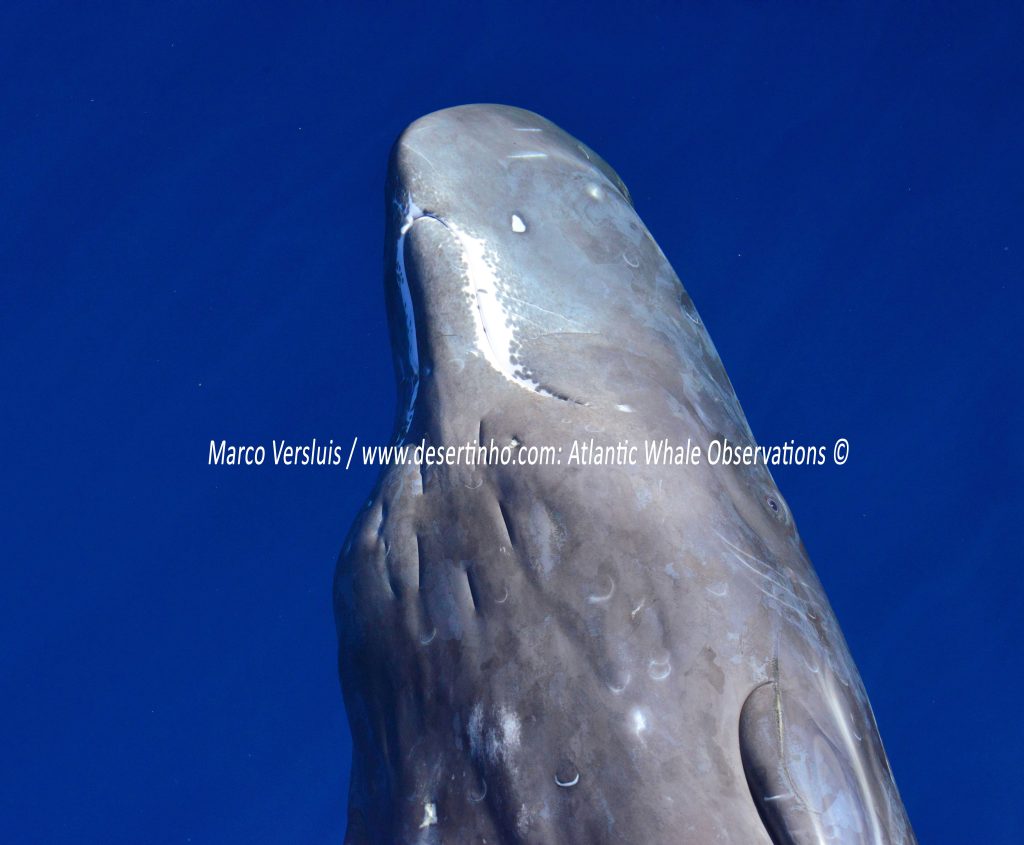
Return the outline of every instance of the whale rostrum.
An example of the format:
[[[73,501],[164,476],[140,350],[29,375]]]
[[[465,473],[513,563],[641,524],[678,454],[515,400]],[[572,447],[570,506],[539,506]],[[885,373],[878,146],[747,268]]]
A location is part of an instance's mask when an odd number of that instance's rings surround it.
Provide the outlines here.
[[[556,458],[527,465],[507,461],[395,462],[383,469],[369,502],[356,517],[339,559],[335,587],[340,673],[354,745],[346,843],[584,843],[790,845],[822,843],[906,845],[915,841],[886,758],[863,684],[783,498],[764,463],[568,462],[573,445],[659,442],[753,446],[755,441],[713,344],[688,294],[638,216],[623,181],[593,150],[534,113],[506,106],[474,105],[442,110],[414,122],[394,145],[388,170],[385,290],[399,390],[396,444],[486,444]]]

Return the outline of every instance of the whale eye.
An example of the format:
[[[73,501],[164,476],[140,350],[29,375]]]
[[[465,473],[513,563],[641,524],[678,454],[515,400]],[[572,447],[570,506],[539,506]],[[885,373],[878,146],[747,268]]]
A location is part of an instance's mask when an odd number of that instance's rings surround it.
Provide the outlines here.
[[[791,527],[791,516],[783,500],[772,495],[765,495],[764,500],[765,506],[775,520],[782,525]]]

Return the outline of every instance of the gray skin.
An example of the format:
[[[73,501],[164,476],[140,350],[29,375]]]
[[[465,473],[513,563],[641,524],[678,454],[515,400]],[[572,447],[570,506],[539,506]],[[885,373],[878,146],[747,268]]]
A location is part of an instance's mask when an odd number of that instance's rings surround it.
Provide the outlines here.
[[[536,114],[504,106],[476,105],[438,111],[411,124],[395,145],[389,164],[386,290],[399,384],[398,441],[439,445],[487,443],[561,447],[561,466],[394,466],[383,471],[371,499],[356,519],[338,564],[335,595],[340,670],[354,746],[347,843],[776,843],[914,843],[914,837],[893,780],[862,682],[780,492],[765,467],[663,466],[634,465],[569,466],[573,441],[604,445],[667,438],[673,443],[755,442],[715,348],[674,271],[636,214],[622,180],[593,151]]]

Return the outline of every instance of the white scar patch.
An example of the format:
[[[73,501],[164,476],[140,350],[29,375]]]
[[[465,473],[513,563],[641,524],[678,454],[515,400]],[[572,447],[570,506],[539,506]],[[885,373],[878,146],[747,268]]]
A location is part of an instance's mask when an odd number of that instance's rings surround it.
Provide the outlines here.
[[[476,345],[479,352],[492,367],[510,381],[533,392],[543,392],[537,382],[525,376],[515,361],[517,346],[512,316],[506,309],[503,283],[498,274],[498,261],[483,239],[475,237],[449,222],[448,227],[459,243],[467,277],[466,292],[470,301],[476,332]]]
[[[483,238],[475,237],[449,221],[436,218],[458,242],[466,276],[465,290],[474,326],[476,352],[495,370],[512,383],[532,392],[560,399],[533,379],[528,377],[516,360],[519,344],[515,334],[515,323],[518,318],[509,308],[514,303],[537,308],[513,295],[499,276],[499,259]],[[404,243],[407,233],[417,219],[427,216],[408,195],[404,204],[399,205],[404,221],[400,228],[396,251],[396,272],[406,328],[412,384],[410,398],[400,439],[404,439],[413,418],[420,380],[420,368],[413,306],[404,257]],[[512,215],[512,227],[515,232],[526,231],[525,224],[518,215]]]
[[[432,803],[424,803],[424,817],[419,827],[423,829],[437,824],[437,819],[436,804]]]

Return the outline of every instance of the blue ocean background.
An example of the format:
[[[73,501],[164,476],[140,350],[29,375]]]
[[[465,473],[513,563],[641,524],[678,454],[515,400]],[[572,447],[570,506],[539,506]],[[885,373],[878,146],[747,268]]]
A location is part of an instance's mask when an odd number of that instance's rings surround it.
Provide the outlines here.
[[[373,470],[208,468],[209,439],[387,442],[396,405],[381,281],[385,158],[399,130],[422,113],[465,102],[502,102],[536,110],[597,149],[624,177],[638,210],[695,299],[761,444],[851,442],[847,465],[775,471],[867,685],[900,790],[922,843],[1010,845],[1024,841],[1021,594],[1022,344],[1024,7],[1019,4],[496,4],[228,3],[99,4],[6,2],[0,15],[0,280],[3,524],[0,617],[0,840],[31,843],[339,843],[344,832],[350,746],[337,677],[330,579],[348,524],[374,483]]]

